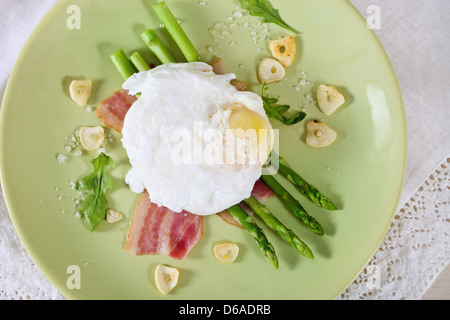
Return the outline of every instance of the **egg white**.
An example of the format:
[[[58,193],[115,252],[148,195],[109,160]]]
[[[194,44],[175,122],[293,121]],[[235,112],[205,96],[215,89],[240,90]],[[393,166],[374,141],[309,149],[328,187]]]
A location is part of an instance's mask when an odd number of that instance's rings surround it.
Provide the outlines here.
[[[207,215],[222,211],[250,196],[255,182],[261,175],[261,164],[247,161],[246,165],[228,161],[220,163],[203,158],[215,159],[216,154],[214,147],[224,147],[220,136],[211,135],[209,145],[204,140],[208,132],[223,133],[222,139],[229,126],[228,119],[231,113],[226,107],[236,103],[243,106],[267,119],[261,98],[255,93],[238,91],[229,81],[235,78],[235,74],[216,75],[208,64],[200,62],[165,64],[144,72],[137,73],[128,79],[122,86],[132,94],[142,93],[139,98],[128,111],[124,121],[122,142],[127,153],[132,167],[125,179],[131,190],[137,193],[147,190],[152,202],[178,212],[185,210],[196,214]],[[184,155],[181,160],[176,157],[183,150],[192,151]],[[202,153],[197,153],[195,147],[196,143],[202,146]]]

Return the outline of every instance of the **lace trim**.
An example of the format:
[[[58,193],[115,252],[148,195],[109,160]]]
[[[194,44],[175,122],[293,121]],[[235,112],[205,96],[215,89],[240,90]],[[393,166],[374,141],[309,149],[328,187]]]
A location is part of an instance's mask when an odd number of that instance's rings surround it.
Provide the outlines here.
[[[450,261],[449,231],[450,227],[450,189],[449,176],[450,158],[446,158],[419,188],[406,204],[398,211],[384,241],[373,258],[361,274],[337,299],[394,299],[398,300],[402,299],[415,300],[420,299],[431,286],[440,273],[447,267]]]

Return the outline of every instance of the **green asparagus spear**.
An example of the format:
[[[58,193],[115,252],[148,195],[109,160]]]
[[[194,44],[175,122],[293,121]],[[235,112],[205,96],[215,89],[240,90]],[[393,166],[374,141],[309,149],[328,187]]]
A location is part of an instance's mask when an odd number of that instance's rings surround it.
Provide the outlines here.
[[[150,66],[148,64],[140,54],[139,52],[134,52],[130,57],[130,61],[139,72],[142,71],[146,71],[150,70]]]
[[[265,235],[263,231],[256,223],[251,216],[249,216],[239,205],[235,205],[226,210],[232,215],[235,220],[239,221],[244,228],[252,235],[258,244],[261,250],[267,259],[278,269],[278,260],[274,248]]]
[[[168,63],[175,63],[176,61],[175,59],[167,48],[160,40],[154,32],[153,30],[149,29],[148,30],[141,34],[141,36],[142,40],[146,43],[149,48],[155,55],[163,64]]]
[[[261,178],[277,196],[283,200],[286,205],[290,208],[294,215],[300,219],[304,224],[308,226],[311,231],[319,235],[323,235],[324,233],[323,229],[319,222],[316,219],[309,215],[299,202],[271,175],[266,175],[262,174]]]
[[[311,250],[293,231],[289,229],[279,220],[274,216],[266,206],[261,203],[255,198],[253,196],[243,201],[247,204],[251,210],[257,214],[266,224],[269,227],[273,230],[278,233],[279,236],[287,242],[293,247],[301,254],[308,258],[313,259],[315,258]]]
[[[137,72],[135,68],[125,53],[123,49],[119,49],[118,51],[111,55],[111,59],[114,64],[119,72],[122,76],[124,80],[127,80],[130,76]]]
[[[181,27],[176,19],[164,1],[163,1],[153,6],[154,10],[165,27],[178,46],[188,62],[201,61],[201,58],[195,47],[189,39],[184,31]]]
[[[315,186],[311,185],[306,181],[295,171],[291,168],[283,157],[279,157],[279,172],[288,180],[295,185],[300,192],[301,193],[312,201],[318,206],[330,210],[337,210],[337,208],[332,201],[322,194],[320,192]]]

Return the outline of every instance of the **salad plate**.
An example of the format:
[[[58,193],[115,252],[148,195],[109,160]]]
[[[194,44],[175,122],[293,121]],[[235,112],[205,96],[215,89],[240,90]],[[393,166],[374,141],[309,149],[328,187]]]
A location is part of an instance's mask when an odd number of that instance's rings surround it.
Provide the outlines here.
[[[110,55],[122,47],[128,54],[137,50],[150,63],[159,64],[138,35],[148,28],[158,29],[161,35],[165,34],[152,7],[158,1],[146,0],[114,1],[110,0],[82,1],[59,0],[43,19],[28,40],[17,60],[7,86],[2,104],[0,123],[0,160],[3,189],[11,218],[22,242],[34,262],[45,276],[66,298],[74,299],[332,299],[339,295],[363,269],[378,248],[390,225],[402,190],[406,161],[406,123],[402,97],[394,70],[374,31],[367,28],[366,21],[349,1],[309,0],[270,0],[285,21],[301,32],[297,35],[274,24],[264,22],[241,9],[239,1],[231,0],[181,1],[165,0],[205,62],[211,63],[221,57],[227,70],[249,84],[251,91],[261,93],[256,70],[260,60],[270,55],[268,41],[289,34],[295,36],[298,48],[297,57],[281,82],[269,85],[267,92],[292,108],[306,113],[306,119],[290,127],[271,120],[273,127],[279,130],[279,151],[295,170],[335,202],[339,210],[331,211],[320,208],[309,202],[284,178],[278,180],[323,226],[325,233],[322,237],[309,232],[276,197],[267,200],[266,205],[309,245],[315,256],[315,260],[305,259],[268,229],[264,228],[278,255],[279,270],[267,262],[248,233],[226,223],[216,215],[205,216],[202,238],[184,260],[177,260],[161,255],[136,256],[124,251],[128,231],[139,196],[129,190],[124,178],[130,167],[119,133],[105,127],[108,141],[103,151],[114,159],[116,166],[110,172],[116,187],[107,194],[108,205],[124,214],[124,219],[114,224],[101,223],[94,232],[88,231],[76,213],[75,203],[80,196],[72,186],[91,171],[90,159],[98,155],[97,151],[77,153],[72,140],[81,126],[104,125],[92,112],[98,103],[120,89],[123,81],[110,60]],[[316,149],[305,145],[306,123],[311,120],[323,120],[338,133],[337,141],[325,148]],[[324,115],[318,108],[316,94],[319,84],[335,85],[346,97],[346,103],[332,115]],[[179,284],[168,295],[162,295],[155,286],[154,274],[157,264],[165,264],[180,269]],[[70,99],[69,84],[74,79],[92,79],[93,87],[88,107],[80,107]],[[238,243],[240,250],[236,261],[225,265],[214,258],[212,249],[215,244],[227,241]],[[164,40],[178,61],[184,61],[181,53],[166,33]]]

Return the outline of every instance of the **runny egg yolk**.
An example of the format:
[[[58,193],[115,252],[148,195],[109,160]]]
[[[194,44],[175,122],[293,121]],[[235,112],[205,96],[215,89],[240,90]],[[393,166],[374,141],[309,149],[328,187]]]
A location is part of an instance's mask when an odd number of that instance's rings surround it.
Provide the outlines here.
[[[229,126],[235,136],[239,138],[244,138],[249,140],[250,146],[254,155],[257,155],[259,164],[263,164],[269,156],[273,146],[274,139],[272,129],[270,124],[266,118],[258,113],[249,109],[242,104],[234,103],[228,108],[231,112],[229,119]]]

